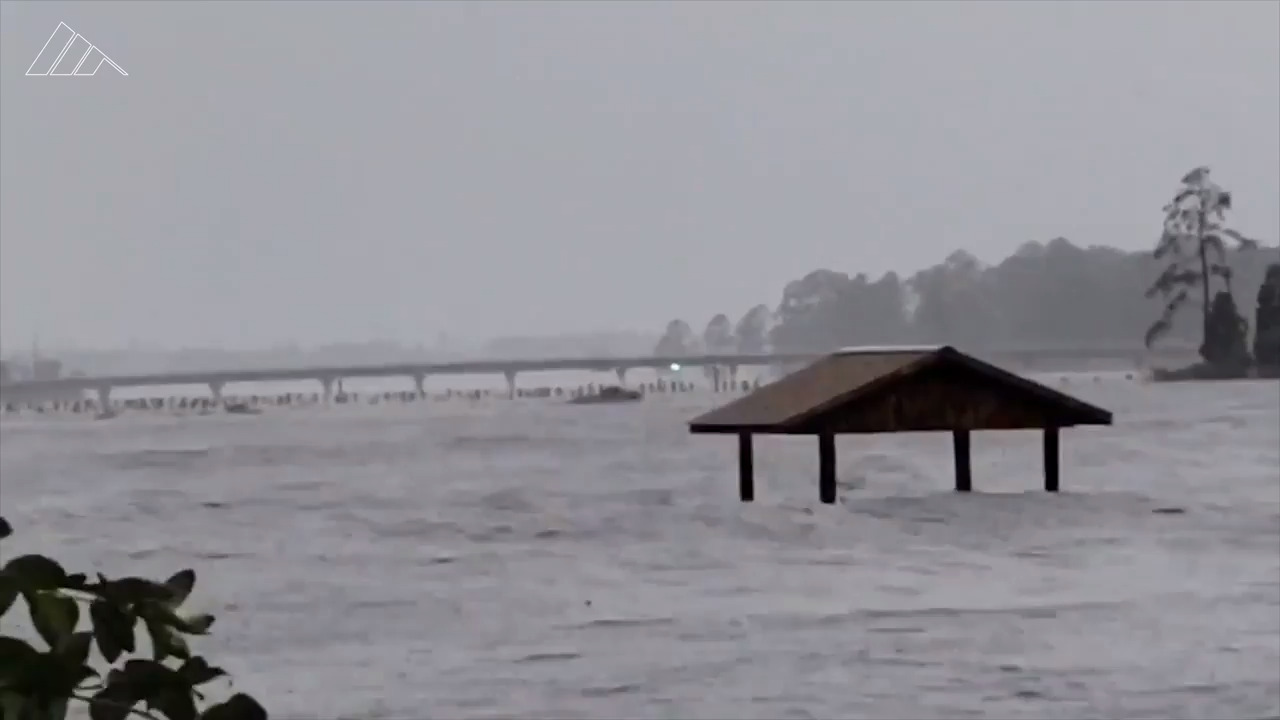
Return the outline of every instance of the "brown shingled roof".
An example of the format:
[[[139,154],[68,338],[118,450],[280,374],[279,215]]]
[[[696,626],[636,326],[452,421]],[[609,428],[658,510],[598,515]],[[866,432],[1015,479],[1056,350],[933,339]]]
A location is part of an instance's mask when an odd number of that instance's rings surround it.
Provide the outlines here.
[[[931,348],[864,348],[839,351],[754,392],[695,418],[689,425],[693,433],[741,433],[892,432],[955,429],[1006,429],[1111,423],[1111,413],[967,355],[950,346]]]

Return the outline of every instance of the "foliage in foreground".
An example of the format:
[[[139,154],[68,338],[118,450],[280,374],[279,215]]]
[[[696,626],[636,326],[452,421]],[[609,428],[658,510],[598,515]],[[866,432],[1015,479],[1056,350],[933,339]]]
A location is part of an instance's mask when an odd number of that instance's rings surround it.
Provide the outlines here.
[[[122,720],[129,716],[174,720],[266,720],[268,714],[254,698],[238,692],[223,702],[208,705],[198,687],[227,674],[191,652],[185,636],[206,635],[215,618],[210,615],[184,615],[177,612],[194,587],[195,572],[187,568],[162,583],[135,577],[110,580],[99,573],[93,581],[83,574],[68,574],[58,562],[43,555],[31,554],[10,559],[0,570],[0,621],[24,599],[34,627],[48,648],[42,651],[20,638],[0,633],[0,720],[63,720],[72,701],[87,704],[91,720]],[[150,660],[141,656],[136,631],[139,622],[146,628],[152,651]],[[94,668],[88,657],[94,644],[106,663],[105,674]],[[0,540],[12,534],[11,526],[0,516]],[[87,608],[88,629],[81,629],[82,608]]]

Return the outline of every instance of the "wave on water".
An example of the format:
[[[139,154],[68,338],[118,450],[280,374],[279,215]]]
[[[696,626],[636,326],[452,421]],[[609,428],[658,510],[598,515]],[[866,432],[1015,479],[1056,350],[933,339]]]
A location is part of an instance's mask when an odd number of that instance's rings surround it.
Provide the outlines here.
[[[509,448],[565,446],[578,442],[570,438],[556,437],[540,437],[525,433],[510,433],[508,434],[458,434],[450,436],[444,443],[445,448],[460,450],[485,451],[501,451]]]
[[[189,468],[208,458],[213,449],[207,447],[186,449],[149,449],[109,452],[99,455],[100,459],[112,468],[123,471],[160,468],[173,469]]]
[[[958,718],[1280,718],[1280,405],[1276,383],[1166,387],[1119,382],[1079,384],[1117,412],[1115,427],[1072,432],[1063,443],[1063,493],[1043,493],[1039,438],[1029,433],[983,433],[973,444],[975,493],[955,494],[951,443],[939,434],[840,438],[840,503],[818,503],[816,445],[811,439],[762,438],[757,447],[757,502],[738,502],[734,443],[689,435],[686,420],[721,398],[688,396],[592,413],[522,402],[484,407],[428,402],[402,409],[337,407],[225,419],[26,424],[6,431],[0,462],[5,508],[19,534],[78,568],[152,575],[190,566],[212,579],[196,600],[220,615],[206,648],[279,717],[335,718],[418,717]]]

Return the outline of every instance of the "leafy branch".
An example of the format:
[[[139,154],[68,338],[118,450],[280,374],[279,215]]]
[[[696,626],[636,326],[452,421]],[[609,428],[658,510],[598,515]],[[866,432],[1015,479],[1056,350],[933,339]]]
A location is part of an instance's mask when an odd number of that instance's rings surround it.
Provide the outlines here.
[[[80,573],[69,573],[56,561],[43,555],[29,554],[13,558],[0,569],[0,620],[23,599],[34,627],[47,649],[41,650],[21,638],[0,634],[0,720],[64,720],[71,700],[87,705],[91,720],[123,720],[130,716],[159,720],[267,720],[267,711],[251,696],[238,692],[222,702],[208,704],[199,688],[227,674],[190,649],[187,637],[207,635],[215,619],[211,614],[181,614],[180,609],[195,587],[196,574],[188,568],[160,583],[135,576],[112,580],[98,573],[93,580]],[[137,626],[143,625],[152,650],[150,659],[139,656]],[[88,661],[94,645],[105,662],[104,673]],[[11,536],[13,528],[0,516],[0,540]],[[88,629],[80,629],[84,618]]]

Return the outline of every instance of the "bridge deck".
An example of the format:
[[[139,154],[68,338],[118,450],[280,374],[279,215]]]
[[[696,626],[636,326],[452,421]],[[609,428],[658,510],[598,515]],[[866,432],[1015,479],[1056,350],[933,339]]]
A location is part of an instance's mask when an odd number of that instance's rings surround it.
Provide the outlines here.
[[[471,360],[436,363],[407,363],[242,370],[217,370],[59,378],[52,380],[12,382],[0,385],[0,390],[19,391],[86,390],[103,388],[309,380],[333,380],[345,378],[479,374],[516,374],[529,372],[567,370],[601,371],[649,368],[719,366],[759,366],[811,361],[829,353],[823,352],[798,353],[728,354],[705,354],[701,355],[565,358],[518,360]],[[1141,348],[1040,348],[994,349],[978,355],[1017,360],[1103,358],[1138,358],[1148,354]],[[1188,349],[1178,348],[1173,352],[1185,354]]]

